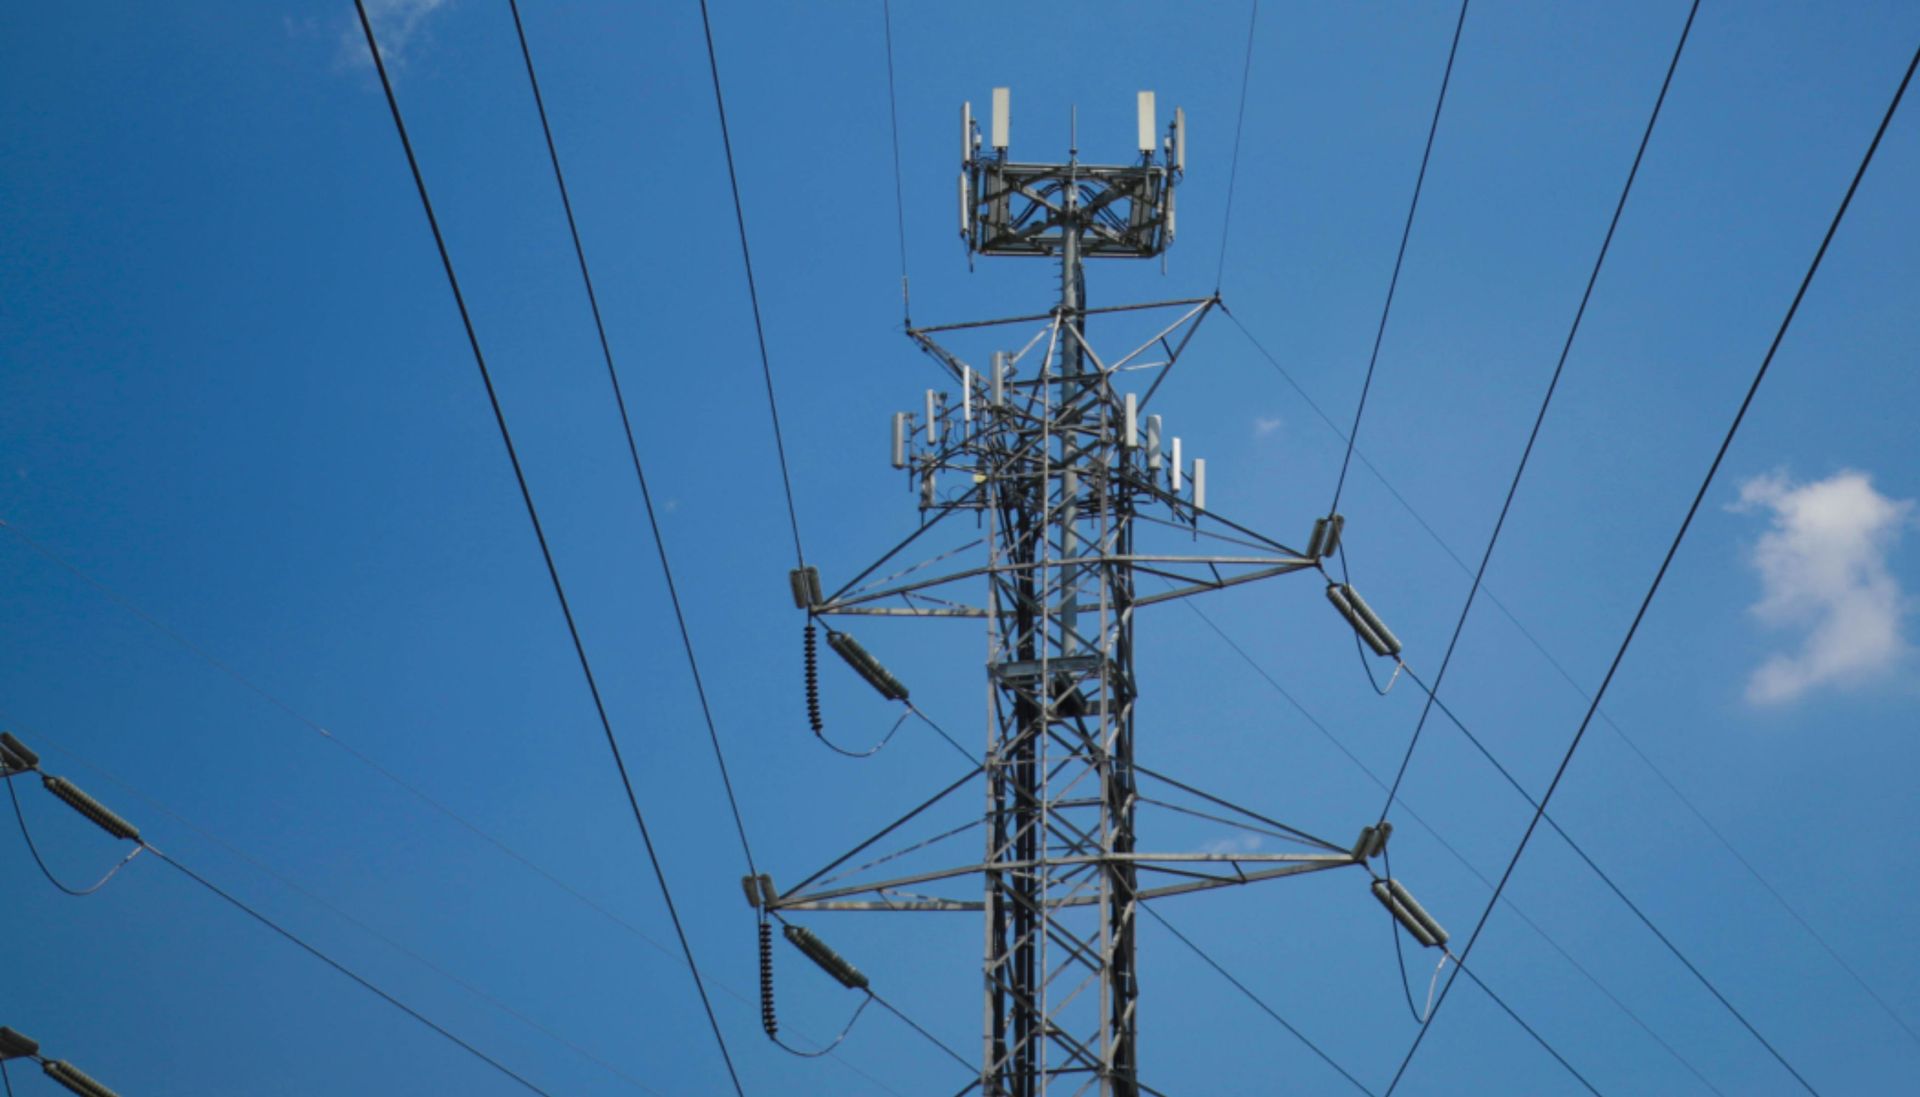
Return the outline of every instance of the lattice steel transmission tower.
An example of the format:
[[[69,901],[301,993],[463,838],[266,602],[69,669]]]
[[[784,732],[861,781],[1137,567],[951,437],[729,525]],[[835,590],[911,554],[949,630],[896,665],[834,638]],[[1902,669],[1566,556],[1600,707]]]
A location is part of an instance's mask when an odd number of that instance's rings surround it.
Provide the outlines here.
[[[765,878],[747,881],[749,899],[772,919],[810,911],[982,911],[985,923],[983,1044],[977,1089],[990,1097],[1093,1093],[1116,1097],[1158,1092],[1140,1078],[1136,925],[1142,902],[1360,863],[1372,838],[1349,851],[1211,795],[1136,762],[1134,639],[1138,612],[1176,599],[1316,567],[1338,537],[1338,520],[1321,520],[1305,553],[1210,511],[1204,461],[1189,459],[1148,408],[1217,298],[1089,308],[1083,286],[1086,259],[1159,257],[1174,238],[1174,192],[1185,165],[1184,116],[1178,111],[1162,140],[1150,92],[1140,92],[1137,159],[1118,165],[1019,162],[1008,158],[1009,92],[995,89],[989,142],[965,109],[960,223],[971,254],[1058,259],[1060,300],[1048,313],[909,330],[908,335],[940,366],[949,389],[928,391],[922,409],[893,418],[893,464],[911,478],[923,517],[919,529],[840,589],[825,594],[812,568],[793,574],[795,602],[808,611],[810,686],[814,621],[858,616],[984,619],[989,637],[986,683],[992,713],[983,761],[974,771],[823,869],[781,893]],[[1260,835],[1224,851],[1141,852],[1135,833],[1146,806]],[[985,778],[985,815],[962,827],[848,867],[977,777]],[[906,688],[861,644],[829,625],[828,644],[885,697],[908,704]],[[1132,324],[1147,337],[1128,353],[1104,357],[1089,338],[1089,324]],[[975,826],[985,837],[981,860],[927,864],[942,841]],[[952,550],[923,555],[945,530],[970,538]],[[811,933],[788,932],[817,961],[825,952]],[[1302,844],[1306,852],[1263,851],[1268,840]],[[984,342],[977,358],[958,347],[967,339]]]

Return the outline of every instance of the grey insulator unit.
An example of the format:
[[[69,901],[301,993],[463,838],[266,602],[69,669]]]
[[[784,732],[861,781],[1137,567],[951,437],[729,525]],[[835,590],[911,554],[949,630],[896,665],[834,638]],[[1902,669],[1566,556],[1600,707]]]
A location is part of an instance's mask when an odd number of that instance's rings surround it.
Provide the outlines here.
[[[852,668],[887,700],[905,701],[909,695],[907,688],[887,670],[851,636],[843,632],[828,630],[828,645]]]
[[[1410,934],[1425,947],[1442,947],[1450,940],[1447,932],[1420,906],[1397,880],[1375,880],[1371,889],[1376,898]]]
[[[140,834],[138,829],[65,779],[55,776],[43,776],[43,785],[51,793],[68,804],[115,838],[140,842]]]
[[[1366,862],[1378,857],[1384,850],[1393,829],[1391,822],[1382,821],[1378,824],[1364,827],[1351,852],[1351,856],[1358,862]]]
[[[43,1072],[60,1085],[81,1097],[119,1097],[112,1090],[69,1064],[59,1060],[47,1060],[42,1063]]]
[[[38,1055],[39,1047],[36,1041],[8,1027],[0,1026],[0,1060],[16,1058],[32,1057]]]
[[[812,932],[799,925],[786,924],[783,931],[787,939],[825,971],[847,988],[866,990],[869,986],[869,979],[841,957]]]
[[[823,601],[818,569],[809,565],[790,570],[790,587],[796,608],[807,609],[819,604]]]
[[[906,456],[909,413],[897,412],[892,417],[891,462],[895,469],[905,469],[907,461]]]
[[[748,904],[755,909],[770,908],[777,898],[777,893],[774,888],[770,876],[766,874],[743,876],[741,882]]]
[[[30,770],[37,767],[39,760],[38,755],[9,733],[0,732],[0,767],[22,770]]]
[[[1337,515],[1316,519],[1306,552],[1307,558],[1318,560],[1333,555],[1337,549],[1344,524],[1344,517]]]
[[[1350,585],[1330,584],[1327,589],[1327,597],[1367,645],[1379,656],[1388,657],[1397,656],[1402,649],[1400,642],[1384,625]]]

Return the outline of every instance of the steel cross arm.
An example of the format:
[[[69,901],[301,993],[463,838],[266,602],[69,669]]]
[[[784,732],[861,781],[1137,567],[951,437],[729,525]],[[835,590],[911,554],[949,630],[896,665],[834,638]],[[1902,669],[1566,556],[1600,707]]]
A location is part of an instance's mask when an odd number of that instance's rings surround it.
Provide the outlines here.
[[[920,341],[934,333],[1055,320],[1061,310],[1056,308],[1047,312],[1018,315],[1004,318],[923,326],[907,329],[906,335]],[[1074,315],[1087,316],[1219,303],[1219,297],[1185,298],[1078,309]]]
[[[933,911],[980,912],[987,908],[982,900],[953,900],[937,898],[917,898],[908,900],[827,900],[797,899],[779,903],[777,909],[784,911],[887,912],[929,912]],[[1349,857],[1328,855],[1323,861],[1290,865],[1250,872],[1234,877],[1216,877],[1153,888],[1138,888],[1133,895],[1138,900],[1156,899],[1225,887],[1240,886],[1267,880],[1359,864]],[[1048,909],[1090,906],[1100,901],[1096,894],[1047,903]]]
[[[1089,567],[1119,564],[1251,567],[1261,569],[1248,575],[1230,577],[1211,583],[1176,574],[1170,576],[1197,584],[1193,590],[1136,598],[1134,606],[1146,605],[1199,590],[1213,590],[1255,579],[1312,568],[1315,561],[1299,556],[1215,556],[1148,553],[1144,554],[1109,554],[1051,558],[1043,561],[988,564],[888,587],[877,588],[849,596],[839,596],[815,607],[814,612],[821,615],[845,613],[851,608],[985,575],[1001,575],[1029,571],[1079,571]],[[957,607],[951,610],[915,611],[934,616],[981,616],[985,611]],[[1157,574],[1169,574],[1152,568],[1142,568]]]
[[[1207,886],[1233,885],[1277,876],[1358,864],[1350,854],[1236,853],[1105,853],[1031,860],[978,863],[908,875],[872,883],[837,887],[804,894],[787,893],[774,901],[769,910],[836,909],[817,904],[861,894],[886,892],[947,879],[989,872],[1023,871],[1058,866],[1087,866],[1128,863],[1151,870],[1162,864],[1223,864],[1232,866],[1237,874],[1232,877],[1205,877]],[[1142,889],[1137,896],[1145,898],[1197,889],[1189,886],[1176,886],[1178,890]],[[1071,898],[1047,906],[1079,906],[1094,900]],[[1240,869],[1242,864],[1283,866],[1247,872]]]

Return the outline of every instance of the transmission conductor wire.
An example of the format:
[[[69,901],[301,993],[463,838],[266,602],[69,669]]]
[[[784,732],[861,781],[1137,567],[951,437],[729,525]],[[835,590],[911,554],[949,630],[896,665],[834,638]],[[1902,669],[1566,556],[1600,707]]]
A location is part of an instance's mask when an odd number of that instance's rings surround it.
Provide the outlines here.
[[[744,1097],[744,1091],[694,956],[617,741],[532,496],[497,393],[435,213],[392,86],[364,0],[355,0],[356,10],[466,334],[562,614],[656,880],[688,964],[696,990],[736,1094]]]
[[[1347,447],[1328,514],[1336,514],[1364,412],[1408,245],[1446,97],[1470,0],[1462,0],[1413,191],[1366,373],[1351,429],[1348,433]]]
[[[143,844],[150,854],[272,931],[467,1052],[527,1089],[544,1097],[554,1097],[549,1092],[357,973],[161,850]]]
[[[1638,609],[1505,870],[1486,909],[1482,913],[1460,954],[1463,961],[1480,938],[1493,908],[1517,866],[1567,770],[1687,534],[1757,394],[1813,280],[1890,125],[1920,63],[1920,49],[1916,50],[1753,378]],[[1387,1092],[1391,1094],[1418,1050],[1432,1024],[1432,1014],[1422,1026]],[[1768,1043],[1767,1048],[1804,1089],[1815,1095],[1819,1092]],[[1434,1006],[1434,1016],[1443,1006],[1455,977],[1450,976]]]
[[[717,726],[695,653],[690,631],[642,462],[583,245],[518,5],[518,0],[508,2],[569,231],[624,434],[682,646],[750,876],[758,874],[744,822],[717,731]]]
[[[1709,1090],[1724,1097],[1720,1089],[1541,926],[1522,908],[1509,897],[1501,899],[1516,916],[1622,1013]],[[1353,765],[1383,791],[1388,787],[1386,781],[1359,758],[1320,720],[1258,662],[1215,621],[1190,600],[1185,605],[1199,616],[1206,626]],[[1491,891],[1495,882],[1483,873],[1430,822],[1402,800],[1400,810],[1421,827],[1457,862]],[[1442,711],[1453,718],[1443,702]]]
[[[790,471],[785,448],[775,389],[744,217],[744,209],[736,171],[707,0],[700,0],[700,11],[725,158],[761,367],[767,395],[773,436],[798,565],[804,568],[805,562]]]
[[[1241,148],[1255,37],[1260,0],[1252,0],[1247,33],[1247,43],[1243,65],[1243,75],[1236,117],[1236,125],[1223,213],[1222,234],[1217,263],[1215,297],[1220,295],[1230,233],[1230,225],[1237,180],[1238,162]]]
[[[1,518],[0,529],[46,560],[74,576],[128,613],[301,725],[307,727],[377,775],[539,877],[576,902],[653,949],[684,964],[684,957],[569,883],[344,740],[339,735],[245,675],[111,587]],[[102,776],[159,808],[218,844],[228,845],[94,761],[81,758],[68,746],[62,750]],[[834,1061],[888,1093],[895,1092],[850,1062],[836,1055]],[[718,980],[714,984],[740,1003],[751,1005],[750,998]],[[238,857],[248,859],[244,853],[229,845]],[[46,733],[35,729],[36,738]]]
[[[903,329],[912,328],[908,272],[909,268],[904,211],[904,193],[901,164],[891,12],[890,0],[883,0],[883,24],[886,55],[890,129],[894,175],[903,311]]]
[[[1920,1036],[1894,1009],[1721,830],[1610,715],[1600,711],[1599,718],[1632,753],[1757,883],[1910,1039],[1920,1045]],[[1223,301],[1222,310],[1250,344],[1339,440],[1346,441],[1348,436],[1246,325],[1230,312]],[[1472,576],[1474,571],[1362,450],[1354,454],[1396,502],[1465,575]],[[1490,586],[1482,589],[1486,597],[1519,632],[1528,643],[1584,701],[1591,701],[1592,695]],[[1252,668],[1318,726],[1309,713],[1198,608],[1190,605]],[[1443,702],[1437,704],[1456,726],[1465,729]],[[1368,770],[1369,774],[1384,792],[1389,786]],[[1346,748],[1336,740],[1330,740],[1345,753]],[[1349,751],[1348,759],[1361,764]]]
[[[1632,190],[1697,15],[1700,0],[1693,0],[1618,198],[1562,348],[1478,566],[1410,741],[1378,818],[1384,821],[1407,771],[1470,614],[1546,418]]]

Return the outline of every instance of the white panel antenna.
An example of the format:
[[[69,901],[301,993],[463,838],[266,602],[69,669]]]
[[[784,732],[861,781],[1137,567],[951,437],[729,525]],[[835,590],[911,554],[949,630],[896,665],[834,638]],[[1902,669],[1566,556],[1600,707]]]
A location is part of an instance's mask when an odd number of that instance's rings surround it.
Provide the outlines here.
[[[962,163],[971,160],[973,153],[973,124],[970,101],[964,101],[962,112]]]
[[[1010,116],[1010,87],[995,87],[992,94],[991,143],[995,150],[1004,153],[1009,146]]]
[[[1157,115],[1154,91],[1142,90],[1137,93],[1138,131],[1138,150],[1144,154],[1150,154],[1155,151],[1157,134]]]
[[[1192,479],[1193,483],[1193,503],[1196,511],[1204,511],[1206,507],[1206,463],[1204,459],[1196,459],[1193,463]]]
[[[1137,394],[1127,393],[1124,399],[1124,432],[1122,438],[1122,445],[1129,449],[1137,448],[1139,443],[1138,428],[1138,413]]]
[[[1170,479],[1171,487],[1176,494],[1182,490],[1183,486],[1182,451],[1182,440],[1177,436],[1172,439]]]
[[[1146,446],[1148,450],[1148,465],[1150,469],[1157,470],[1164,464],[1161,450],[1162,424],[1161,415],[1148,415],[1147,421]]]
[[[1176,107],[1173,126],[1173,166],[1184,173],[1186,165],[1186,123],[1183,109]]]
[[[973,418],[973,374],[970,366],[962,365],[962,372],[963,416],[965,422],[971,423]]]

